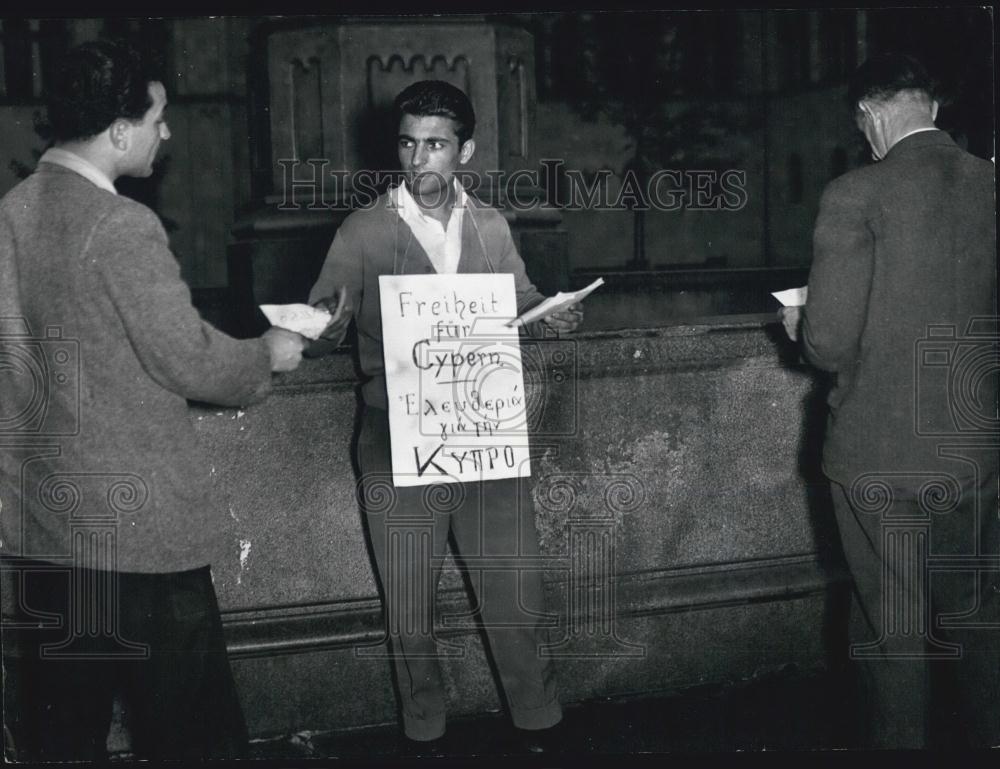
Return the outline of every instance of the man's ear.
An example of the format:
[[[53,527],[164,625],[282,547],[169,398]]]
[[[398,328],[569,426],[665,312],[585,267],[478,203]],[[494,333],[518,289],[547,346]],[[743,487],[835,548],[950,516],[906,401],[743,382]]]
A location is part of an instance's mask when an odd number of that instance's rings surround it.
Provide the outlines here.
[[[865,99],[858,102],[858,109],[867,117],[874,122],[877,118],[879,114],[871,101]]]
[[[459,161],[462,165],[468,163],[475,151],[476,145],[474,139],[470,138],[464,142],[460,150]]]
[[[110,141],[115,148],[121,151],[128,150],[130,135],[130,125],[126,120],[119,119],[114,121],[108,129]]]
[[[931,117],[933,123],[936,119],[939,107],[939,104],[937,100],[932,100],[931,105]]]

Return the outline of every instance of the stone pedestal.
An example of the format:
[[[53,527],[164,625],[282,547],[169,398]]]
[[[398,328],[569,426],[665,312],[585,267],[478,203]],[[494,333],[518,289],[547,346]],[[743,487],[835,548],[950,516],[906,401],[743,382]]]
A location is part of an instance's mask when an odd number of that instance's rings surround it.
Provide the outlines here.
[[[267,35],[272,201],[281,202],[284,179],[278,160],[306,161],[317,158],[328,160],[330,169],[354,171],[394,168],[395,163],[395,125],[385,125],[395,94],[414,82],[426,79],[444,80],[468,93],[477,115],[476,153],[468,168],[481,174],[513,171],[536,167],[531,138],[534,116],[534,52],[532,36],[524,29],[478,20],[441,20],[360,21],[313,25],[306,28],[276,28]]]
[[[230,288],[245,333],[259,332],[263,322],[256,303],[304,301],[336,229],[350,211],[385,186],[386,179],[375,176],[398,166],[390,107],[396,94],[412,82],[440,78],[467,92],[477,113],[476,152],[467,169],[483,181],[469,185],[481,199],[503,208],[529,272],[540,289],[548,293],[567,287],[568,260],[559,211],[541,205],[541,193],[522,172],[538,169],[531,134],[534,123],[534,50],[532,36],[524,29],[470,17],[459,20],[370,20],[281,24],[262,30],[257,44],[268,65],[255,86],[255,134],[252,138],[256,184],[261,205],[234,226],[235,241],[229,252]],[[517,183],[516,206],[507,204]]]

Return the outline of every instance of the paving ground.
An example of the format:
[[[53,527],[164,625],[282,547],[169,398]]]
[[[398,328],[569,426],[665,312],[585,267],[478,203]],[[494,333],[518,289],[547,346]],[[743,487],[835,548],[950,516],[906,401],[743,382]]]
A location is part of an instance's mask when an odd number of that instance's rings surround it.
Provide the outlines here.
[[[843,748],[847,744],[843,684],[836,676],[785,671],[730,688],[709,687],[672,695],[581,703],[568,706],[557,751],[545,756],[528,754],[516,744],[506,718],[498,714],[452,720],[440,756],[408,756],[394,725],[345,733],[294,735],[278,740],[254,742],[254,757],[264,759],[306,759],[333,759],[341,766],[374,766],[432,762],[442,766],[471,766],[487,763],[506,766],[578,766],[595,763],[625,767],[650,762],[660,765],[665,759],[736,758],[737,753],[762,755],[770,751],[804,751],[814,754]]]

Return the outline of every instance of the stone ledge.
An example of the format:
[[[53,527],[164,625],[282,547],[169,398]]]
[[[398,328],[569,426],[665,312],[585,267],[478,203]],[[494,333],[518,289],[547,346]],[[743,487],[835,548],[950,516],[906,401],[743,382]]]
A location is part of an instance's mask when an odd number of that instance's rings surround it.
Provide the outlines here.
[[[749,561],[674,568],[624,575],[616,580],[617,618],[645,616],[707,610],[759,602],[779,601],[827,592],[848,583],[849,576],[844,566],[825,566],[816,553]],[[313,652],[379,644],[385,637],[380,599],[374,598],[301,605],[271,606],[222,613],[230,656],[238,659]],[[442,615],[465,613],[468,600],[463,589],[442,589],[437,596]],[[479,632],[476,625],[450,627],[439,623],[434,630],[439,638]],[[568,579],[557,571],[546,575],[550,596],[566,586]],[[555,603],[549,600],[550,611]]]
[[[776,317],[768,313],[702,318],[662,327],[580,333],[561,339],[523,340],[524,349],[544,349],[545,344],[572,346],[579,353],[575,358],[579,378],[595,378],[672,371],[684,366],[719,368],[733,361],[758,359],[761,366],[796,365],[797,353],[795,346],[780,334]],[[332,354],[306,360],[296,371],[274,375],[274,385],[277,393],[291,393],[303,388],[314,389],[319,386],[345,390],[358,387],[358,377],[351,348],[343,345]],[[567,366],[546,366],[554,371]]]

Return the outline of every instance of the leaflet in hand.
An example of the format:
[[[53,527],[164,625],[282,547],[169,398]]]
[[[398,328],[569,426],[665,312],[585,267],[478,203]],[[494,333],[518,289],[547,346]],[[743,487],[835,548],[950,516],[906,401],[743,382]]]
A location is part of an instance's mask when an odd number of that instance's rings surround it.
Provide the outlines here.
[[[318,339],[323,331],[332,320],[332,315],[328,312],[305,304],[298,303],[279,305],[260,305],[260,308],[272,325],[294,332],[313,340]]]
[[[808,286],[799,287],[771,293],[783,306],[805,306],[807,299]]]
[[[524,325],[537,321],[569,307],[581,301],[604,283],[603,278],[598,278],[586,287],[575,292],[566,293],[561,291],[554,296],[546,299],[538,305],[506,324],[508,327]]]

